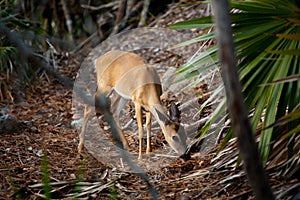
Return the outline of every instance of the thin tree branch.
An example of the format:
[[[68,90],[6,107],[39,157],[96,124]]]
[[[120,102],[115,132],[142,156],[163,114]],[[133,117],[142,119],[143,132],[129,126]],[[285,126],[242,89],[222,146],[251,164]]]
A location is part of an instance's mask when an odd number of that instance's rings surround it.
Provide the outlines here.
[[[146,24],[148,9],[149,11],[150,0],[144,0],[143,9],[142,11],[140,20],[138,26],[140,27]]]
[[[113,28],[112,35],[113,35],[119,32],[119,28],[121,24],[122,18],[124,17],[126,9],[124,8],[126,8],[127,0],[120,0],[118,9],[116,18],[115,23],[114,30]]]
[[[67,4],[65,0],[61,0],[62,5],[64,13],[65,19],[66,17],[66,23],[69,34],[70,40],[73,44],[74,43],[73,30],[72,21],[69,10]]]
[[[135,0],[127,0],[126,11],[125,15],[125,19],[128,19],[129,15],[133,9],[135,2]]]
[[[93,10],[97,10],[98,11],[102,9],[106,9],[109,8],[114,7],[119,4],[118,3],[117,1],[113,1],[111,2],[110,2],[106,4],[98,6],[92,6],[84,4],[81,5],[82,8]]]

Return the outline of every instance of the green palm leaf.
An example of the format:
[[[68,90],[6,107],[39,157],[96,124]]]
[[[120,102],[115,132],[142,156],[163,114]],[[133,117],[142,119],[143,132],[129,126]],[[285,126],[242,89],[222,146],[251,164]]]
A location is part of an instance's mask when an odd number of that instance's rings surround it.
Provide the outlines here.
[[[289,113],[295,112],[294,108],[300,103],[300,84],[299,80],[289,81],[277,81],[280,80],[287,80],[291,77],[298,77],[300,73],[300,19],[300,5],[298,1],[290,0],[286,1],[280,0],[253,0],[243,1],[231,0],[231,7],[233,11],[231,15],[234,37],[236,53],[238,61],[238,69],[243,89],[244,97],[249,110],[252,110],[252,118],[253,129],[256,130],[262,124],[259,147],[264,162],[265,164],[272,148],[272,142],[279,139],[282,127],[274,126],[270,126]],[[182,66],[179,72],[183,74],[187,77],[196,71],[200,73],[208,72],[218,63],[217,56],[217,47],[213,46],[205,52],[196,57],[194,60]],[[170,27],[175,29],[192,28],[207,28],[211,21],[211,17],[205,17],[203,18],[190,20],[186,22],[180,22]],[[299,118],[294,119],[288,122],[285,139],[299,133]],[[211,125],[220,113],[220,109],[215,111],[212,115],[213,116],[201,130],[201,135],[206,133]],[[186,45],[206,39],[212,40],[215,35],[212,32],[207,34],[186,42],[180,45]],[[232,134],[230,130],[225,141],[229,140]],[[220,105],[225,106],[224,100]]]

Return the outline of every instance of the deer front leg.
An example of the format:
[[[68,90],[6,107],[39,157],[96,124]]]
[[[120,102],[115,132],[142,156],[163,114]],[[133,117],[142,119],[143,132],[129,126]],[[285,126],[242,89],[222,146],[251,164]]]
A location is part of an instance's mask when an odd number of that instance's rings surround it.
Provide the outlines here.
[[[141,104],[137,103],[135,103],[135,108],[137,123],[138,127],[138,131],[139,135],[138,133],[139,143],[139,154],[138,159],[141,159],[142,155],[142,148],[143,132],[142,115],[142,108]]]
[[[151,148],[151,112],[147,111],[149,112],[146,112],[146,122],[147,138],[147,143],[146,154],[148,154],[152,151]]]
[[[85,105],[84,114],[83,122],[81,132],[79,135],[78,154],[79,153],[80,155],[83,149],[84,143],[84,137],[86,130],[87,123],[89,119],[91,112],[92,109],[91,108],[89,105]]]

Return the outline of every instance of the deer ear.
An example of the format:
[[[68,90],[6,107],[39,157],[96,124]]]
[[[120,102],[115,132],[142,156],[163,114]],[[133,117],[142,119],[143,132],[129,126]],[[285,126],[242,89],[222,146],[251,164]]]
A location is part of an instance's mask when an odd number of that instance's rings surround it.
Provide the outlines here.
[[[180,120],[180,115],[181,113],[179,109],[178,110],[178,106],[173,102],[175,101],[171,101],[171,103],[169,111],[170,115],[170,119],[175,122],[179,122]]]

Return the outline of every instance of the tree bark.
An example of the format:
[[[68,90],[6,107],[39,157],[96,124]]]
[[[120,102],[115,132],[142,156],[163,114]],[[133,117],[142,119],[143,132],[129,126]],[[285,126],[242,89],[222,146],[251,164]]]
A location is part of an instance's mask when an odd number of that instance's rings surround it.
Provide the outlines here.
[[[215,16],[215,20],[219,50],[219,59],[222,70],[222,77],[224,82],[227,100],[227,104],[232,123],[233,129],[237,137],[240,151],[244,164],[245,169],[250,183],[257,199],[262,200],[274,199],[270,186],[261,161],[250,122],[248,118],[248,113],[243,99],[241,87],[237,70],[233,42],[231,24],[229,14],[229,9],[227,0],[213,0],[212,3],[213,12]]]

